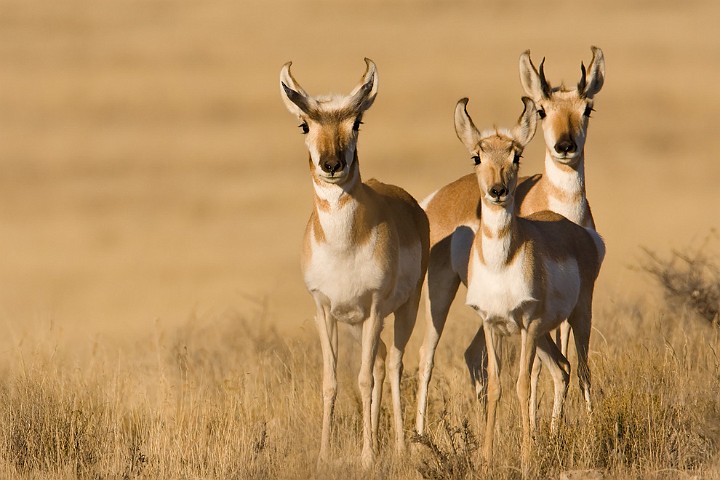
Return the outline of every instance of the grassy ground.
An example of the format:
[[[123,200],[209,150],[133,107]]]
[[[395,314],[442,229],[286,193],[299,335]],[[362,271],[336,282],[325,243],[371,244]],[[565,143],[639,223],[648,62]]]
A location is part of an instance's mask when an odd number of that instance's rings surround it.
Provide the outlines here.
[[[208,318],[191,318],[180,328],[167,330],[158,326],[135,344],[98,345],[81,356],[54,343],[51,336],[31,351],[17,351],[4,361],[0,390],[0,472],[7,477],[36,478],[368,478],[357,467],[361,437],[360,406],[356,385],[357,348],[349,337],[343,337],[334,447],[335,462],[321,471],[315,471],[321,412],[319,348],[313,330],[288,338],[277,328],[263,323],[261,310],[256,318],[233,314]],[[720,386],[719,332],[687,312],[673,312],[637,304],[621,304],[598,310],[591,359],[594,382],[595,412],[587,417],[574,377],[565,422],[557,435],[550,434],[548,424],[552,390],[548,377],[541,382],[541,425],[536,440],[533,476],[555,479],[562,471],[592,469],[614,478],[719,478],[720,402],[716,394]],[[380,442],[383,452],[372,478],[483,478],[477,445],[481,440],[477,402],[473,399],[461,359],[450,349],[441,349],[431,390],[429,436],[414,444],[410,458],[393,456],[389,404],[384,405]],[[488,478],[519,478],[520,427],[514,388],[515,350],[512,343],[505,350],[504,387],[494,459]],[[407,431],[410,435],[414,418],[416,366],[409,362],[403,382]],[[473,333],[469,326],[448,329],[445,345],[463,344]]]

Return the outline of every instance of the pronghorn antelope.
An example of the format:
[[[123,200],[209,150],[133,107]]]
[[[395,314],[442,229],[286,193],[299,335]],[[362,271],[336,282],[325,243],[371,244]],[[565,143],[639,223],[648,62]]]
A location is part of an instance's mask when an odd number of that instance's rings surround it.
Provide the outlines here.
[[[538,105],[546,145],[545,174],[520,179],[516,194],[515,205],[517,213],[523,216],[545,210],[558,212],[579,225],[595,228],[585,193],[584,162],[584,146],[594,96],[602,87],[605,75],[604,57],[600,49],[592,46],[593,58],[587,70],[581,63],[582,75],[576,89],[552,88],[545,78],[542,62],[539,73],[531,62],[529,50],[522,54],[519,61],[521,83],[525,91]],[[421,434],[424,429],[428,390],[434,362],[434,354],[447,319],[449,309],[461,282],[467,285],[467,266],[471,242],[480,224],[480,193],[475,175],[469,174],[443,187],[421,202],[427,213],[431,227],[431,247],[427,278],[428,292],[425,336],[420,354],[419,383],[416,429]],[[485,386],[485,354],[484,335],[481,328],[464,354],[476,395],[481,399]],[[561,350],[566,356],[569,330],[564,324],[561,328]],[[540,363],[536,362],[536,371],[533,375],[533,400]],[[589,410],[591,406],[588,386],[582,390]]]
[[[478,132],[466,110],[467,98],[458,102],[455,112],[455,126],[457,135],[472,155],[482,206],[480,226],[473,240],[469,260],[466,304],[472,307],[481,317],[488,356],[487,413],[483,452],[487,464],[491,457],[497,405],[501,392],[499,380],[500,363],[496,348],[498,337],[519,333],[522,339],[517,386],[523,429],[522,455],[523,473],[527,471],[531,441],[531,432],[535,425],[534,412],[530,403],[530,377],[536,353],[550,370],[555,386],[553,420],[561,416],[569,379],[569,364],[550,336],[550,332],[566,319],[572,324],[579,361],[578,375],[582,384],[588,382],[587,356],[591,324],[591,311],[594,286],[604,254],[604,242],[594,230],[582,227],[554,212],[546,211],[535,213],[526,218],[517,216],[515,203],[520,155],[535,133],[537,110],[531,98],[523,97],[525,109],[513,131],[495,130]]]
[[[349,324],[356,338],[361,340],[361,364],[358,379],[363,408],[363,443],[361,460],[364,467],[372,466],[375,456],[382,389],[385,372],[386,348],[380,337],[385,317],[394,312],[394,340],[389,350],[388,363],[393,403],[397,451],[405,451],[405,445],[399,388],[404,350],[414,327],[428,258],[429,228],[426,214],[413,198],[399,187],[384,184],[372,179],[366,183],[361,182],[357,150],[358,131],[363,114],[374,102],[378,87],[378,77],[375,64],[366,58],[367,69],[360,82],[349,95],[309,96],[290,73],[291,62],[284,65],[280,73],[281,95],[288,110],[299,118],[310,155],[309,164],[314,191],[314,206],[305,232],[301,263],[305,282],[316,303],[316,320],[323,356],[323,419],[319,462],[327,461],[329,455],[331,428],[337,389],[336,368],[338,349],[337,321]]]

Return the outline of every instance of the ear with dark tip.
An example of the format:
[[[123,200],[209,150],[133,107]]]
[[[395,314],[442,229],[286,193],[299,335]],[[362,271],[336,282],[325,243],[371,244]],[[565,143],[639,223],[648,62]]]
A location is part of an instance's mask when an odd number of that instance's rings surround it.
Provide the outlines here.
[[[309,115],[313,107],[314,101],[307,94],[291,74],[290,69],[292,62],[287,62],[282,68],[280,74],[280,86],[281,96],[288,110],[293,114],[299,117],[305,114]]]
[[[593,55],[591,62],[586,72],[584,65],[581,63],[582,76],[578,86],[578,90],[583,97],[592,98],[600,91],[604,83],[605,73],[605,65],[603,52],[600,48],[593,46],[591,48]]]
[[[365,58],[366,70],[361,79],[360,83],[354,88],[350,94],[350,99],[348,103],[349,107],[361,113],[368,109],[373,103],[377,94],[378,88],[378,79],[377,68],[374,62],[368,58]]]
[[[519,64],[520,80],[523,88],[526,94],[537,101],[549,97],[550,87],[545,78],[543,69],[544,61],[541,64],[541,70],[539,73],[532,62],[530,56],[530,50],[526,50],[519,58]]]
[[[455,130],[458,137],[468,150],[471,153],[475,153],[480,139],[480,133],[474,124],[466,109],[469,98],[462,98],[456,105],[454,116]]]
[[[537,126],[537,109],[533,100],[528,97],[521,97],[524,104],[524,109],[520,117],[519,117],[517,125],[513,128],[512,135],[515,140],[524,147],[531,141],[535,134]]]

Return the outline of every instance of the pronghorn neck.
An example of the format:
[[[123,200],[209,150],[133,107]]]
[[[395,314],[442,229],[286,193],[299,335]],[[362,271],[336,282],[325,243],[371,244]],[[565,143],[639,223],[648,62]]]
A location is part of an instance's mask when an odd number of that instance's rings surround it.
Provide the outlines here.
[[[545,171],[548,179],[555,188],[568,195],[580,195],[585,198],[584,150],[580,154],[573,165],[566,164],[562,164],[556,161],[550,151],[546,149],[545,164]]]
[[[483,261],[486,266],[495,269],[499,269],[508,264],[514,255],[513,247],[514,247],[513,239],[516,229],[516,221],[514,213],[514,202],[510,201],[505,206],[491,205],[483,201],[480,234],[475,237],[480,239],[482,252]]]
[[[368,216],[361,213],[365,211],[364,204],[363,185],[361,181],[358,163],[356,158],[352,166],[347,180],[341,184],[332,184],[313,177],[315,213],[317,217],[324,241],[340,248],[346,248],[355,243],[355,237],[362,228],[358,223]]]
[[[354,160],[347,178],[343,183],[337,184],[330,183],[323,180],[314,175],[312,177],[315,194],[315,204],[317,209],[333,211],[343,207],[351,198],[356,197],[362,183],[359,169],[359,165],[356,152]]]
[[[545,158],[545,177],[550,187],[548,193],[550,197],[549,209],[564,216],[575,223],[582,225],[587,217],[588,209],[586,194],[584,162],[584,150],[579,156],[573,165],[558,163],[548,149]]]

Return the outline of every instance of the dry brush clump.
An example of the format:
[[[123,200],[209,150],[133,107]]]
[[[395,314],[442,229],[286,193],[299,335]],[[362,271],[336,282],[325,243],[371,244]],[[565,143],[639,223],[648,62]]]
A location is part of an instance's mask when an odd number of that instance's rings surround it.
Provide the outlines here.
[[[666,300],[671,307],[687,307],[701,318],[716,325],[720,324],[720,262],[708,250],[711,238],[717,239],[717,234],[713,232],[709,237],[698,246],[690,246],[682,251],[674,249],[667,258],[647,249],[642,249],[646,257],[640,268],[654,278],[662,288]]]

